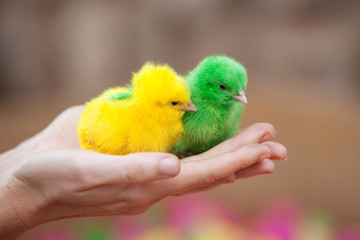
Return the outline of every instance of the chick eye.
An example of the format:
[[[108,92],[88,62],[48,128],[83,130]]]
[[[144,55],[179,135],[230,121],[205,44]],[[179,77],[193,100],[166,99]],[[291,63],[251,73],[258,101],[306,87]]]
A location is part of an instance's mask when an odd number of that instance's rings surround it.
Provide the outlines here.
[[[220,89],[225,90],[226,88],[224,85],[220,84],[219,87]]]
[[[177,102],[171,102],[172,107],[173,106],[175,106],[179,103]]]

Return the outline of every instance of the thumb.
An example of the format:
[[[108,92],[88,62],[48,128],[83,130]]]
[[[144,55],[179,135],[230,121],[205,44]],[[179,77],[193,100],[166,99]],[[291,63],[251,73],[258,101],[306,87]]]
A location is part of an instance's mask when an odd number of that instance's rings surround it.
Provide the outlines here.
[[[167,153],[151,152],[137,153],[121,156],[110,155],[98,153],[90,150],[81,150],[76,160],[80,161],[81,166],[88,177],[100,180],[101,182],[130,184],[135,183],[148,182],[161,179],[174,177],[179,174],[180,168],[180,163],[178,158],[174,155]]]

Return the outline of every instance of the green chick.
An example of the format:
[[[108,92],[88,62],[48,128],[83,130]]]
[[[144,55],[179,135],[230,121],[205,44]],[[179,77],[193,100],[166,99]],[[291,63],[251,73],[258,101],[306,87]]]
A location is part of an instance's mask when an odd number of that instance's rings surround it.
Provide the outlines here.
[[[225,140],[234,136],[239,130],[239,126],[244,104],[248,102],[244,92],[247,86],[247,77],[246,70],[243,66],[233,59],[226,56],[209,56],[203,60],[187,75],[186,80],[190,90],[193,103],[197,106],[197,112],[186,112],[183,117],[184,134],[182,138],[176,143],[171,152],[181,157],[197,154],[204,152]]]

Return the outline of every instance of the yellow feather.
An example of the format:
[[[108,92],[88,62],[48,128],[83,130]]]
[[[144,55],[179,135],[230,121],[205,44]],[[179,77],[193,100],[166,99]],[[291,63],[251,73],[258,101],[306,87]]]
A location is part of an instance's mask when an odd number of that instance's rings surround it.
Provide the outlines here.
[[[181,108],[187,106],[190,96],[189,91],[182,77],[178,76],[173,69],[166,65],[156,65],[152,63],[146,63],[139,72],[134,74],[132,80],[133,90],[121,87],[109,89],[97,97],[88,102],[81,115],[78,125],[78,135],[83,149],[91,149],[103,153],[118,155],[122,155],[135,152],[161,152],[168,151],[183,134],[182,117],[184,112]],[[131,97],[120,100],[115,99],[117,94],[131,92]],[[171,102],[178,102],[174,107]]]

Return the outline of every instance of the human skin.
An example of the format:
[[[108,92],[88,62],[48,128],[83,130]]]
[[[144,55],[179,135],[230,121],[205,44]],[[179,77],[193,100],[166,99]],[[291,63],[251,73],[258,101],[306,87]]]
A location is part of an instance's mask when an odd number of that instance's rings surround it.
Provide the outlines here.
[[[136,153],[123,156],[117,156],[102,154],[89,150],[80,150],[76,132],[76,125],[83,106],[76,106],[68,109],[61,114],[45,129],[33,137],[25,141],[13,149],[0,155],[0,239],[14,239],[30,229],[43,223],[66,218],[117,215],[133,215],[142,213],[162,199],[169,196],[180,195],[212,189],[226,183],[230,183],[240,179],[273,172],[275,167],[274,160],[283,160],[287,158],[287,150],[282,144],[270,141],[275,135],[275,128],[270,123],[256,123],[244,129],[234,137],[218,145],[204,153],[179,160],[176,156],[168,153]]]

